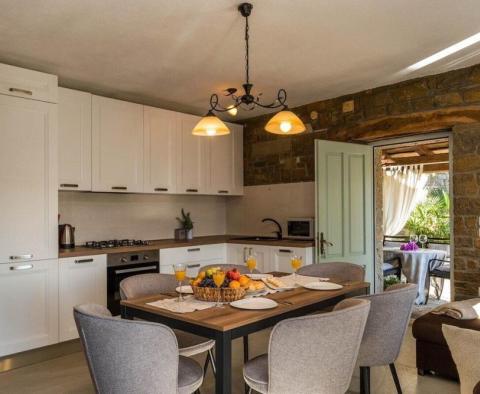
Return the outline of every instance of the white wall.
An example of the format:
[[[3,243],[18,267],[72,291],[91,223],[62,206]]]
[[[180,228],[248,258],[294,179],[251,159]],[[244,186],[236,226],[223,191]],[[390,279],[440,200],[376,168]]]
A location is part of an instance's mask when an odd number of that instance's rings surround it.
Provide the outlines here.
[[[315,217],[315,195],[314,182],[280,184],[272,185],[250,186],[244,188],[244,197],[231,197],[227,199],[227,234],[250,235],[271,235],[271,232],[275,230],[275,226],[270,223],[262,223],[261,220],[266,217],[270,217],[279,221],[282,226],[285,236],[287,231],[286,223],[289,217]]]
[[[226,230],[226,197],[208,196],[129,194],[101,193],[59,192],[59,213],[61,214],[60,223],[69,223],[76,227],[75,236],[77,246],[91,240],[134,238],[139,239],[154,239],[173,238],[173,230],[177,227],[176,216],[179,216],[182,207],[191,212],[194,223],[195,236],[225,234]]]

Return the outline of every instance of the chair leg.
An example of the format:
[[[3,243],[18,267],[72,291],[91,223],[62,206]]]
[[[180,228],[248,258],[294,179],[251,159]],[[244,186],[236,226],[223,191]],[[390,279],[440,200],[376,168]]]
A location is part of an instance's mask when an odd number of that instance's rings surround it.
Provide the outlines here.
[[[360,393],[363,394],[370,394],[370,367],[360,367]]]
[[[216,376],[216,371],[215,358],[214,358],[212,349],[209,349],[207,355],[204,366],[204,377],[205,377],[208,367],[209,363],[211,364],[214,377]]]
[[[397,394],[402,394],[402,391],[400,383],[396,370],[394,363],[391,363],[389,366],[395,385],[397,392]]]
[[[243,351],[244,363],[246,363],[249,359],[249,345],[248,336],[243,336]],[[245,392],[246,394],[250,394],[252,389],[249,387],[247,383],[245,383]]]

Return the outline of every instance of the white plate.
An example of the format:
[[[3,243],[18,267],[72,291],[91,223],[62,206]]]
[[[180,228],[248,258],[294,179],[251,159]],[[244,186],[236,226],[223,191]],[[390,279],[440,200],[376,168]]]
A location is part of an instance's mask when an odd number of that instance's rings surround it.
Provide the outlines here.
[[[256,298],[246,298],[235,301],[230,303],[230,306],[241,309],[256,310],[272,309],[278,306],[278,303],[273,300],[267,298],[260,297]]]
[[[339,284],[328,282],[322,282],[319,281],[315,282],[311,282],[304,285],[302,286],[305,288],[313,290],[338,290],[343,288],[343,286]]]
[[[274,276],[271,274],[255,273],[257,274],[246,274],[246,276],[253,280],[261,280],[265,278],[270,278]]]
[[[184,294],[193,294],[193,290],[191,286],[189,285],[185,285],[183,286],[175,288],[176,292]]]

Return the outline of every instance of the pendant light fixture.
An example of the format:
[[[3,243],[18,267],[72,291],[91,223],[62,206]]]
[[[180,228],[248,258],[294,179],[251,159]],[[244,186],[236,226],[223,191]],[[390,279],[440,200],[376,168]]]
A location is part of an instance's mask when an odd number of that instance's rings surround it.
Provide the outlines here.
[[[229,88],[225,90],[225,95],[232,98],[234,102],[226,107],[220,106],[218,95],[214,93],[210,98],[210,109],[206,115],[199,121],[191,133],[200,136],[215,136],[229,134],[230,132],[228,128],[215,114],[215,112],[221,113],[228,112],[230,115],[235,116],[239,108],[250,111],[258,107],[269,109],[274,109],[281,108],[281,110],[272,117],[265,126],[265,130],[271,133],[283,135],[289,135],[301,133],[305,131],[305,126],[299,117],[289,110],[286,103],[287,93],[283,88],[278,90],[276,99],[273,103],[267,104],[260,103],[260,98],[261,92],[256,98],[252,93],[253,84],[250,83],[249,66],[249,27],[248,18],[252,11],[253,5],[249,3],[243,3],[239,5],[238,10],[245,19],[245,47],[246,53],[245,57],[246,63],[245,69],[246,73],[246,82],[242,85],[244,94],[236,96],[237,88]]]

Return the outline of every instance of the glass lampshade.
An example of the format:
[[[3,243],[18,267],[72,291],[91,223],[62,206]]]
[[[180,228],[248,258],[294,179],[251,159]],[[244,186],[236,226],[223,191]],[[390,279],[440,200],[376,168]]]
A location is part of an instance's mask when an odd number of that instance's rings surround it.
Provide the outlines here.
[[[283,135],[291,135],[300,133],[304,132],[306,128],[304,124],[299,117],[292,112],[287,109],[284,109],[273,116],[268,122],[265,127],[265,130],[271,133]]]
[[[212,111],[209,111],[196,125],[193,129],[192,132],[193,135],[202,136],[213,136],[226,135],[230,133],[230,131],[223,121],[218,118],[218,117],[214,115]]]

